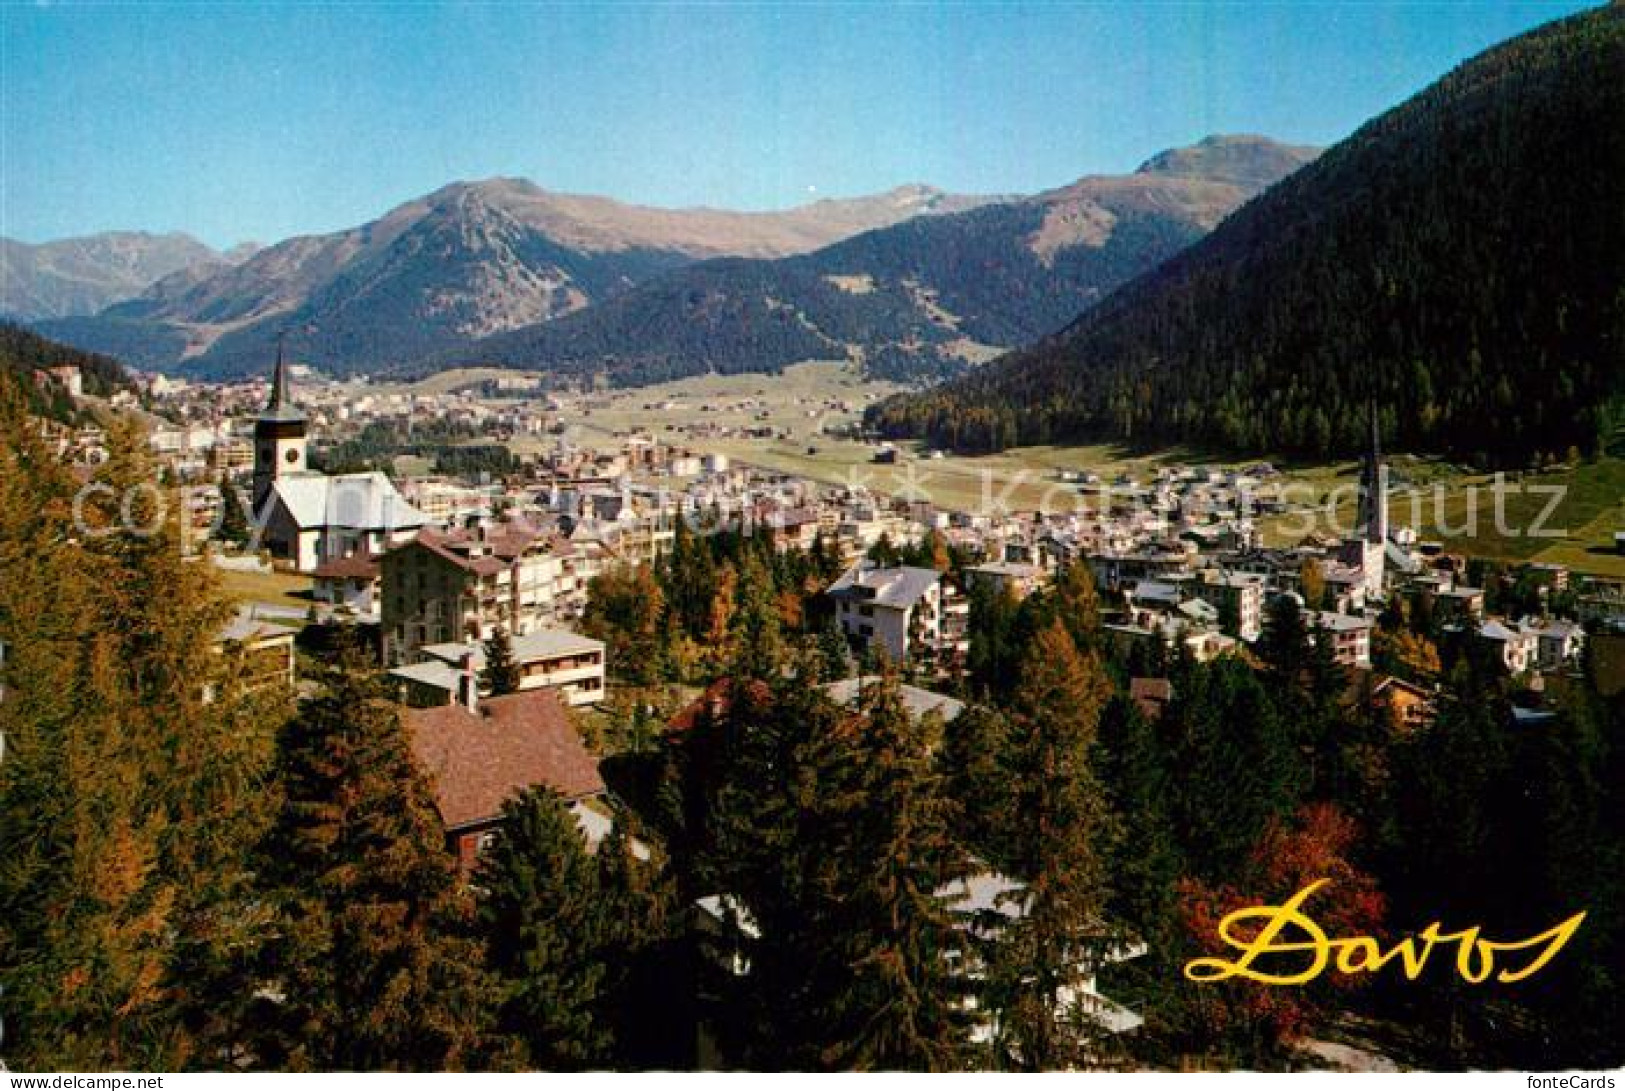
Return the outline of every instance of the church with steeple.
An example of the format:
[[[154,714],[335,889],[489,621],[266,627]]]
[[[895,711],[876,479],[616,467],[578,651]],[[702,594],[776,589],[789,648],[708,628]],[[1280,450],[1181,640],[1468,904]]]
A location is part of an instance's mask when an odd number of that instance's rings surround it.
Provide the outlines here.
[[[253,509],[264,547],[306,573],[329,561],[359,555],[377,554],[413,536],[429,520],[400,494],[384,473],[372,472],[331,476],[312,470],[308,464],[308,415],[294,402],[288,366],[280,342],[268,402],[254,423]]]
[[[1388,492],[1388,467],[1381,457],[1377,411],[1374,403],[1370,410],[1370,441],[1362,465],[1356,520],[1353,534],[1343,540],[1338,559],[1345,566],[1357,570],[1367,599],[1383,596],[1389,547]]]

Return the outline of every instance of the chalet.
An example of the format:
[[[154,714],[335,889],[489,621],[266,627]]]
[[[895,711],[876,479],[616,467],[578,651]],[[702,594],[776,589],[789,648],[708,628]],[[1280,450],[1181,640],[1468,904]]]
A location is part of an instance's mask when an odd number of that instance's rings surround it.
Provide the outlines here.
[[[1371,689],[1370,699],[1374,706],[1385,711],[1396,728],[1405,731],[1414,731],[1431,725],[1436,715],[1436,698],[1434,690],[1396,677],[1387,676],[1381,678]]]
[[[416,760],[429,776],[448,845],[466,874],[500,828],[502,803],[526,788],[541,785],[553,789],[578,812],[606,791],[595,760],[587,750],[556,693],[545,688],[485,699],[478,699],[472,671],[466,673],[458,703],[402,712]]]
[[[249,692],[273,689],[292,689],[295,682],[295,640],[297,629],[257,617],[251,608],[244,608],[215,635],[214,650],[237,664],[239,684]]]

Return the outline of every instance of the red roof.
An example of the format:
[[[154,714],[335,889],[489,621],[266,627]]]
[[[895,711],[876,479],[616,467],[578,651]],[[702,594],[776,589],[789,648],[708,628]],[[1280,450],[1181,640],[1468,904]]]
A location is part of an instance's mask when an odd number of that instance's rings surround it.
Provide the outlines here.
[[[450,831],[499,817],[502,802],[532,784],[549,786],[569,800],[599,794],[605,789],[596,762],[585,746],[555,692],[545,688],[483,699],[476,713],[459,704],[406,710],[402,716],[411,735],[414,755],[431,777],[442,821]]]

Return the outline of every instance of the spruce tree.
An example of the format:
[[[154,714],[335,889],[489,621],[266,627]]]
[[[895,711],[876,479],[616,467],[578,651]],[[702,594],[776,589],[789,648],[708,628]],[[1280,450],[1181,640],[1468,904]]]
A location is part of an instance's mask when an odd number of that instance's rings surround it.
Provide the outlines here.
[[[244,507],[243,499],[238,489],[233,485],[229,471],[222,471],[218,486],[221,508],[217,534],[221,541],[237,546],[242,546],[248,542],[251,529]]]
[[[949,833],[953,809],[927,754],[926,728],[904,709],[894,676],[865,688],[858,716],[841,717],[834,733],[814,743],[811,772],[820,804],[816,818],[823,835],[810,858],[809,917],[816,961],[804,1016],[825,1038],[817,1057],[820,1066],[840,1070],[949,1070],[962,1067],[968,1023],[963,1004],[964,989],[947,956],[963,943],[938,889],[964,872],[966,860]]]
[[[506,629],[498,624],[491,637],[484,642],[483,649],[485,662],[480,674],[480,684],[493,697],[519,692],[522,678],[520,667],[514,658],[511,639]]]
[[[608,1059],[612,1037],[599,1009],[606,971],[602,958],[603,931],[607,927],[595,863],[587,851],[580,828],[563,799],[550,789],[532,786],[504,804],[501,832],[482,859],[476,883],[480,890],[478,918],[492,968],[503,984],[499,1020],[501,1029],[524,1043],[530,1066],[547,1069],[578,1069],[602,1066]]]
[[[277,765],[283,795],[280,812],[259,853],[265,900],[276,912],[275,926],[262,954],[256,991],[263,998],[251,1038],[259,1066],[296,1069],[433,1070],[476,1067],[489,1061],[487,1026],[497,987],[483,968],[484,951],[472,934],[473,904],[448,852],[428,782],[414,762],[398,711],[382,699],[379,685],[352,649],[320,676],[320,694],[307,700],[279,735]]]

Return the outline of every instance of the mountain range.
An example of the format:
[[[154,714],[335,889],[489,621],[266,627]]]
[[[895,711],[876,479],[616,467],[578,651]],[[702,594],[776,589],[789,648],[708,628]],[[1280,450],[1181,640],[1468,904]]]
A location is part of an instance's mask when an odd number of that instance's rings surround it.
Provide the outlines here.
[[[1127,177],[1092,177],[1032,198],[969,197],[917,185],[855,200],[825,201],[778,213],[651,209],[600,198],[555,194],[515,178],[453,184],[351,230],[278,242],[230,267],[184,267],[96,315],[35,322],[47,335],[143,366],[219,378],[262,370],[280,333],[293,357],[329,372],[418,374],[466,362],[499,363],[575,378],[600,373],[619,383],[646,382],[699,371],[775,370],[801,359],[839,357],[861,360],[876,374],[933,379],[1051,331],[1118,284],[1144,272],[1198,238],[1252,194],[1312,158],[1315,152],[1254,137],[1216,137],[1161,154]]]
[[[26,321],[96,313],[113,304],[137,296],[161,278],[188,268],[200,276],[243,260],[254,251],[251,243],[220,253],[185,233],[157,234],[117,231],[32,245],[0,236],[0,317]]]
[[[1473,58],[1421,93],[1375,119],[1230,217],[1206,238],[1096,305],[1063,330],[952,383],[873,406],[868,421],[883,433],[976,452],[1023,444],[1113,440],[1151,447],[1174,443],[1319,456],[1355,451],[1365,443],[1369,405],[1376,405],[1385,446],[1452,453],[1482,464],[1600,450],[1625,416],[1625,7],[1617,4],[1548,24]]]
[[[914,185],[863,198],[821,201],[783,212],[735,212],[706,209],[665,210],[624,204],[606,198],[550,193],[523,179],[498,179],[449,185],[351,230],[283,240],[228,268],[186,267],[98,314],[35,324],[43,332],[73,344],[116,354],[136,365],[219,376],[261,368],[278,334],[287,331],[291,353],[334,373],[375,370],[500,331],[559,317],[607,299],[656,274],[718,255],[778,257],[824,246],[852,234],[917,216],[973,208],[983,200]]]
[[[554,321],[491,337],[430,359],[409,370],[421,372],[456,363],[492,363],[564,375],[603,374],[613,383],[634,384],[704,372],[769,371],[806,359],[853,359],[872,375],[906,381],[939,379],[1055,330],[1112,289],[1159,264],[1199,238],[1250,196],[1312,159],[1317,151],[1246,136],[1210,138],[1193,147],[1162,153],[1128,176],[1090,176],[1061,189],[867,232],[812,253],[775,261],[711,260],[656,277],[605,303]]]

